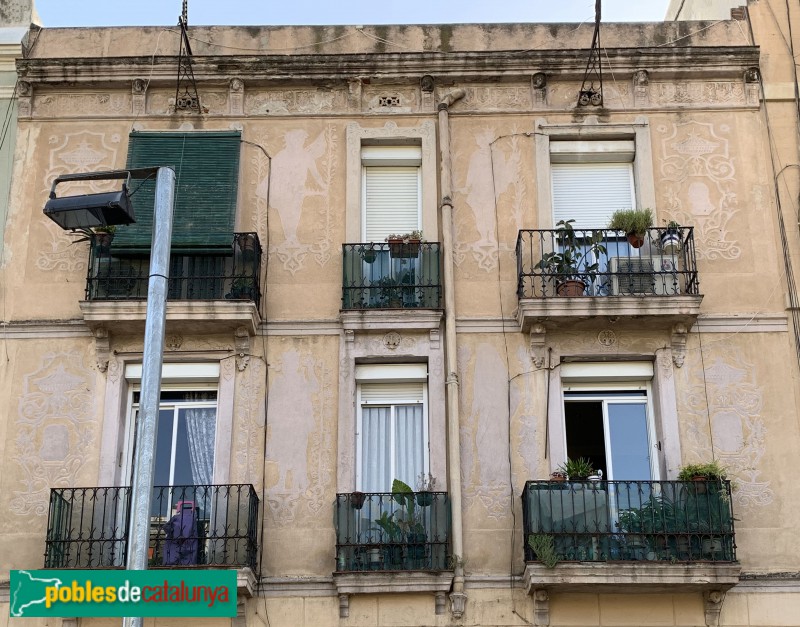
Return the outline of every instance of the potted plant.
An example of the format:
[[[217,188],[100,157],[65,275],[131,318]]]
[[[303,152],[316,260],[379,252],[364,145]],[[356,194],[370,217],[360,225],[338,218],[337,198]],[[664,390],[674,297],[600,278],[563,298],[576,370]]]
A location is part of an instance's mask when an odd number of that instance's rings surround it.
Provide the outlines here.
[[[550,480],[556,482],[566,482],[568,478],[567,473],[560,470],[557,470],[552,472],[550,476]]]
[[[236,244],[245,260],[251,260],[255,256],[256,244],[256,237],[254,233],[238,233],[235,237]]]
[[[404,234],[390,234],[384,240],[389,244],[390,256],[397,258],[417,258],[419,254],[420,243],[423,241],[422,230],[414,230]]]
[[[378,280],[376,284],[378,288],[378,298],[381,306],[391,308],[402,308],[403,304],[402,293],[402,289],[397,281],[394,277],[387,275]]]
[[[254,279],[251,277],[238,277],[233,280],[231,287],[231,291],[225,297],[229,299],[255,299],[255,292]]]
[[[350,495],[350,504],[353,509],[360,510],[363,506],[366,498],[366,494],[362,492],[358,491],[353,491]]]
[[[672,219],[667,224],[660,236],[661,246],[662,251],[668,255],[673,255],[678,253],[681,248],[680,224]]]
[[[421,473],[417,480],[417,484],[416,501],[419,506],[423,507],[427,507],[431,505],[433,501],[433,492],[435,488],[436,478],[429,473]]]
[[[110,248],[113,241],[116,230],[116,225],[109,225],[107,226],[101,226],[93,228],[94,241],[95,247],[97,252],[104,253],[110,252]]]
[[[360,246],[359,251],[358,251],[361,258],[365,263],[372,264],[377,258],[377,251],[372,244],[367,244],[369,245]]]
[[[585,480],[594,473],[594,470],[591,461],[585,458],[581,457],[577,459],[572,459],[568,458],[566,462],[560,466],[557,470],[563,473],[565,473],[570,480]]]
[[[398,566],[402,561],[402,543],[404,539],[403,531],[395,517],[395,513],[390,513],[384,510],[379,518],[375,519],[374,522],[382,532],[381,544],[383,550],[384,564],[390,566]],[[370,560],[372,563],[372,556]]]
[[[553,278],[556,285],[556,293],[560,296],[582,296],[589,281],[593,281],[598,272],[600,255],[606,255],[606,249],[602,242],[602,231],[593,231],[590,238],[577,236],[572,225],[574,219],[561,220],[556,224],[555,243],[558,250],[543,254],[542,258],[534,267],[543,271],[544,274]]]
[[[609,229],[623,232],[627,235],[628,241],[633,248],[640,248],[644,243],[644,237],[648,229],[652,226],[653,218],[651,209],[627,209],[625,210],[617,210],[612,215],[608,227]]]

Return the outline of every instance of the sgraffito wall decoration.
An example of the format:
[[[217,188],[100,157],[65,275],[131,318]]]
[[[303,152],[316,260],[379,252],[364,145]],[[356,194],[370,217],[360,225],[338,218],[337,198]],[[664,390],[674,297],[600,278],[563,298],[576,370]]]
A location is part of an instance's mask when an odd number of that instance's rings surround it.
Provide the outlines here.
[[[113,170],[117,163],[117,155],[121,141],[120,134],[86,131],[81,131],[60,135],[51,135],[48,140],[51,147],[49,151],[49,159],[41,189],[43,200],[49,194],[52,183],[60,175],[91,171]],[[36,265],[42,271],[59,270],[69,272],[85,271],[87,250],[85,246],[75,245],[75,238],[63,230],[50,220],[45,219],[39,221],[47,231],[47,235],[39,244]],[[75,183],[67,183],[59,185],[57,192],[59,196],[82,193],[93,193],[109,190],[110,181],[94,181],[79,184]]]
[[[661,196],[671,218],[682,224],[695,226],[696,251],[698,258],[712,260],[730,260],[739,258],[742,252],[739,242],[734,238],[732,221],[740,211],[738,206],[735,158],[730,152],[728,136],[731,128],[727,125],[693,121],[684,123],[656,126],[662,153],[658,159],[658,171],[662,179]]]
[[[50,488],[58,487],[75,487],[83,484],[78,479],[79,473],[95,455],[98,426],[93,413],[94,373],[82,354],[73,351],[44,354],[37,369],[24,377],[12,438],[10,457],[18,468],[16,481],[8,481],[12,497],[7,511],[18,516],[45,516],[48,510]]]
[[[729,470],[729,478],[735,482],[734,499],[736,507],[747,510],[768,505],[774,501],[774,495],[770,481],[763,477],[762,461],[767,451],[767,429],[762,413],[764,409],[764,389],[756,380],[756,367],[740,350],[717,345],[704,354],[705,374],[700,359],[694,359],[683,409],[687,416],[684,461],[688,463],[709,461],[713,445],[714,456]]]
[[[278,355],[270,360],[269,414],[267,448],[267,513],[278,527],[289,527],[301,521],[312,526],[319,524],[319,511],[331,503],[335,476],[335,400],[334,387],[336,380],[335,371],[320,360],[314,358],[313,353],[293,346],[286,346]]]
[[[338,142],[334,127],[328,126],[313,138],[303,129],[290,129],[282,135],[279,149],[270,149],[271,161],[260,151],[255,151],[250,163],[256,186],[255,193],[257,213],[256,228],[262,243],[270,242],[269,254],[277,259],[284,269],[293,275],[303,268],[309,256],[322,267],[331,260],[335,222],[330,193],[337,174],[336,150]],[[274,143],[273,138],[265,134],[256,142],[268,147]],[[307,233],[310,225],[315,226],[313,237],[303,236],[304,226]],[[268,237],[268,223],[273,225]]]

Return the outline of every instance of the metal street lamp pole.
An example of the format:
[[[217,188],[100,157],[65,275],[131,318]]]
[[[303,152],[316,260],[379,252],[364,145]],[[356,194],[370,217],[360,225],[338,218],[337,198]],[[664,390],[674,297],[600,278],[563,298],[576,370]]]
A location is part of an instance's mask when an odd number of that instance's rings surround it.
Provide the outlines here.
[[[175,182],[175,173],[170,167],[160,167],[157,172],[152,239],[144,340],[140,408],[136,429],[136,452],[131,490],[130,523],[127,548],[126,570],[147,570],[150,534],[150,511],[155,461],[156,432],[159,408],[165,332],[167,291],[171,238],[173,222],[173,202]],[[123,627],[143,627],[143,617],[127,617],[123,619]]]

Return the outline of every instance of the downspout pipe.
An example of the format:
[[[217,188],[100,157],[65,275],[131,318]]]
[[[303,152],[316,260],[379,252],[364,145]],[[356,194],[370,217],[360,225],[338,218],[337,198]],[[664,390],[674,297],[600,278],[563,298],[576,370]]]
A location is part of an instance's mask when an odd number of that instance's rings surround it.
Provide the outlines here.
[[[460,439],[459,384],[457,369],[457,359],[453,241],[452,168],[449,123],[449,106],[465,96],[464,89],[454,89],[444,96],[438,106],[438,115],[440,146],[440,180],[442,197],[440,207],[443,243],[442,259],[444,284],[446,381],[449,495],[451,503],[452,545],[454,564],[454,576],[453,587],[450,597],[452,615],[457,619],[463,616],[467,599],[464,589],[462,499]]]

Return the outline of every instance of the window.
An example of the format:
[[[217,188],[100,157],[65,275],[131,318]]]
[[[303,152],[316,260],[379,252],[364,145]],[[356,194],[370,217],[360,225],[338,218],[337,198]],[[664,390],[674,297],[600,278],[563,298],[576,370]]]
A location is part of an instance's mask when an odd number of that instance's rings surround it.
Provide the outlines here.
[[[362,150],[362,160],[363,242],[382,242],[391,233],[402,234],[421,229],[421,148],[417,146],[364,146]]]
[[[568,458],[586,457],[591,460],[595,469],[602,470],[605,479],[628,481],[654,481],[672,472],[680,463],[680,456],[674,385],[672,378],[664,376],[662,369],[655,369],[653,361],[588,362],[566,361],[552,374],[549,419],[551,471]]]
[[[397,478],[414,488],[420,474],[429,472],[427,402],[427,369],[425,364],[399,364],[395,365],[364,365],[356,367],[358,416],[357,425],[357,458],[356,489],[366,492],[390,492],[393,480]]]
[[[132,132],[129,139],[128,168],[170,166],[174,168],[176,177],[172,244],[173,250],[187,249],[196,252],[230,249],[232,240],[238,188],[240,141],[240,132]],[[155,180],[151,178],[142,184],[133,197],[136,223],[117,230],[113,247],[118,251],[129,249],[133,252],[149,249],[151,244]]]

